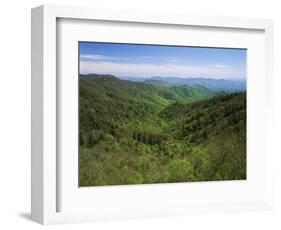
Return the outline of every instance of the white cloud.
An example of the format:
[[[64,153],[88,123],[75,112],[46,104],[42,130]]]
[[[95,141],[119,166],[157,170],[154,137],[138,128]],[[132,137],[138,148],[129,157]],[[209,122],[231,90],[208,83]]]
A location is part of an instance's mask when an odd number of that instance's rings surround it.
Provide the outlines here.
[[[84,54],[80,55],[80,58],[83,59],[100,60],[108,60],[113,58],[111,58],[103,55],[93,54]]]
[[[138,56],[135,58],[149,59],[153,59],[157,60],[158,59],[164,62],[179,62],[180,60],[176,58],[172,57],[168,57],[154,56]]]
[[[231,68],[231,66],[225,65],[217,64],[215,65],[211,65],[211,67],[218,68]]]
[[[80,59],[87,59],[87,61],[91,60],[96,61],[115,61],[115,62],[119,60],[130,60],[130,58],[120,57],[115,57],[102,55],[96,54],[81,54],[80,57]],[[167,57],[151,56],[136,56],[135,59],[153,59],[157,60],[158,59],[164,62],[179,62],[179,60],[175,58],[171,57]]]
[[[228,68],[220,68],[217,66],[194,66],[171,64],[143,64],[121,63],[116,63],[104,61],[105,62],[99,62],[81,61],[80,66],[80,72],[83,74],[91,73],[108,74],[113,74],[117,76],[143,77],[159,76],[163,76],[170,77],[168,76],[177,77],[204,77],[223,78],[244,77],[245,74],[243,70],[238,70],[230,67]]]
[[[140,58],[151,59],[163,59],[163,57],[157,56],[139,56]]]

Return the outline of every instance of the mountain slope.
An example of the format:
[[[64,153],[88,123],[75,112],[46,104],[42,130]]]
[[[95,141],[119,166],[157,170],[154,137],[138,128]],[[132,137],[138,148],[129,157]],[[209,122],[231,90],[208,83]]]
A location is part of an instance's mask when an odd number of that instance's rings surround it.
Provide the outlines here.
[[[239,132],[240,130],[245,131],[246,123],[246,93],[234,93],[216,96],[211,98],[190,103],[181,103],[177,102],[165,108],[160,114],[161,117],[170,121],[174,121],[174,130],[180,137],[187,138],[192,142],[202,143],[210,136],[214,136],[222,133],[231,132]]]
[[[201,86],[174,86],[170,87],[164,86],[159,86],[121,80],[111,75],[92,75],[84,75],[80,77],[80,114],[81,126],[85,128],[92,128],[99,124],[103,124],[107,126],[112,126],[117,121],[124,121],[133,118],[142,119],[148,114],[154,114],[160,111],[165,107],[173,102],[177,101],[188,102],[209,97],[217,94]]]
[[[160,115],[162,118],[170,122],[170,127],[168,131],[175,139],[190,143],[191,145],[201,149],[200,154],[205,151],[205,154],[201,160],[200,164],[204,164],[202,160],[205,156],[208,161],[208,166],[199,166],[198,177],[207,180],[220,180],[246,179],[246,93],[233,93],[229,94],[221,95],[187,104],[185,103],[175,103],[163,110]]]

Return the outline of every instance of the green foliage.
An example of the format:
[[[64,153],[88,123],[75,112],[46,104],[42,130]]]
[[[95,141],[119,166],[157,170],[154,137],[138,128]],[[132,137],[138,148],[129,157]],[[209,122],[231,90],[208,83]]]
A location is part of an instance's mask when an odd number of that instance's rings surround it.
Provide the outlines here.
[[[246,93],[223,94],[217,95],[203,87],[154,85],[125,81],[111,77],[87,78],[80,78],[80,148],[79,173],[81,186],[154,183],[175,182],[246,179]]]
[[[169,167],[169,176],[168,181],[171,182],[181,182],[194,181],[194,167],[191,162],[188,161],[183,159],[173,159],[175,160],[171,160],[168,165]]]

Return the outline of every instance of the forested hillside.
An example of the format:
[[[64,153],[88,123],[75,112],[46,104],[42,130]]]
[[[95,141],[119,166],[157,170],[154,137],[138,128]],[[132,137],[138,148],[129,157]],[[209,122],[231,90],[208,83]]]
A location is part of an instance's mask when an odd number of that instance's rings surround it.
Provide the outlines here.
[[[173,86],[149,84],[121,80],[111,75],[88,75],[80,77],[80,171],[80,186],[153,183],[245,179],[246,174],[246,93],[220,94],[201,86]]]

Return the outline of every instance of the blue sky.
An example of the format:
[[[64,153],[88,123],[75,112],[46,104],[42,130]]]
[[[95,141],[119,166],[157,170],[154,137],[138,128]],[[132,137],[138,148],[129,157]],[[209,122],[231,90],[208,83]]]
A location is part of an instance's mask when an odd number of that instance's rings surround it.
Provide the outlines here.
[[[182,47],[170,46],[148,45],[122,44],[87,42],[80,42],[80,73],[85,74],[89,73],[108,74],[124,77],[150,77],[154,76],[171,77],[180,77],[182,78],[197,77],[223,79],[246,79],[246,49],[209,48],[193,47]]]

